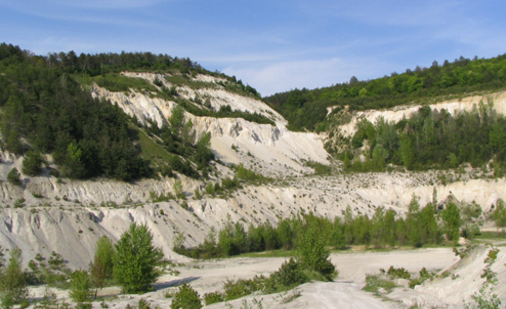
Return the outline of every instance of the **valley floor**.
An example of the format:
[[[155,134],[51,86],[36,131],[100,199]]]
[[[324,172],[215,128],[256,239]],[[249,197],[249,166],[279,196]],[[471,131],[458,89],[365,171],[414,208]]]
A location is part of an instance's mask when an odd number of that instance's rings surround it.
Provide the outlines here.
[[[365,283],[365,274],[378,273],[380,268],[387,269],[392,265],[397,268],[403,267],[412,273],[416,273],[424,266],[430,271],[439,271],[450,267],[459,260],[449,247],[412,250],[398,250],[383,252],[370,251],[333,253],[331,257],[332,261],[337,267],[339,271],[339,277],[333,282],[313,282],[302,285],[294,290],[288,292],[268,295],[253,295],[233,301],[214,304],[207,308],[244,308],[244,302],[248,303],[251,308],[261,308],[258,304],[254,306],[254,301],[261,302],[263,308],[409,308],[417,302],[425,303],[430,306],[444,303],[428,294],[405,288],[397,288],[404,291],[403,298],[394,301],[379,297],[361,290]],[[199,261],[193,261],[175,268],[181,273],[177,276],[167,275],[161,277],[155,285],[155,291],[141,295],[123,295],[115,297],[120,291],[117,287],[111,287],[103,290],[98,293],[110,300],[105,303],[111,308],[124,309],[128,304],[136,306],[140,298],[147,300],[153,308],[156,304],[161,308],[169,308],[171,299],[164,296],[170,290],[176,291],[178,285],[187,282],[202,295],[211,292],[223,289],[223,282],[227,279],[231,280],[251,278],[257,275],[267,275],[277,270],[287,258],[230,258],[226,259]],[[289,299],[300,292],[300,296],[284,304],[283,299]],[[96,301],[92,307],[100,309],[100,304]],[[65,293],[60,293],[60,297],[65,298]],[[36,292],[41,293],[43,289],[39,288]]]

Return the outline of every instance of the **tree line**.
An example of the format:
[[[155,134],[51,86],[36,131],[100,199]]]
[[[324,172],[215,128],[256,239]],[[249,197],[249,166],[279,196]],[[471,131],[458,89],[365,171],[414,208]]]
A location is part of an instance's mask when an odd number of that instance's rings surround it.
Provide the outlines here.
[[[332,86],[311,90],[304,88],[281,93],[277,93],[264,99],[269,105],[279,112],[288,120],[291,129],[296,130],[324,131],[329,124],[325,119],[327,112],[326,107],[333,106],[348,106],[352,110],[383,109],[439,96],[469,93],[476,91],[485,91],[503,89],[506,81],[506,54],[494,58],[486,59],[469,59],[461,57],[453,62],[446,61],[441,65],[434,61],[429,68],[417,66],[414,70],[407,69],[403,74],[393,73],[389,76],[360,82],[356,77],[352,77],[349,82],[336,84]]]
[[[361,214],[354,214],[351,207],[347,207],[343,217],[336,217],[332,219],[315,215],[310,213],[280,220],[276,227],[267,221],[257,225],[250,224],[247,230],[241,222],[232,223],[228,221],[221,230],[217,231],[213,228],[201,244],[193,248],[183,247],[184,239],[182,235],[174,245],[174,251],[195,258],[210,258],[231,256],[251,252],[257,252],[280,249],[291,250],[295,249],[299,238],[305,229],[310,229],[321,235],[325,246],[341,249],[351,245],[363,245],[377,248],[401,246],[407,245],[415,247],[421,247],[425,245],[437,245],[447,241],[451,243],[457,242],[461,235],[472,239],[479,231],[479,227],[476,223],[478,217],[482,214],[481,207],[472,203],[460,208],[454,203],[449,203],[441,210],[434,201],[421,208],[417,198],[413,197],[407,214],[405,218],[398,215],[394,210],[377,207],[373,215]],[[504,211],[504,204],[501,199],[498,203],[498,218]]]

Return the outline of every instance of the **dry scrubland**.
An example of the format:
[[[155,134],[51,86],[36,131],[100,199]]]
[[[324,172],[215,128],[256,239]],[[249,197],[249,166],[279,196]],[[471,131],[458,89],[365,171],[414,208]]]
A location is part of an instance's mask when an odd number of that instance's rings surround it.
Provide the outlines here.
[[[348,205],[356,213],[372,215],[378,206],[393,209],[402,217],[413,195],[419,196],[421,206],[432,200],[434,189],[438,194],[438,203],[450,198],[465,202],[477,201],[486,213],[499,198],[506,199],[506,179],[492,179],[488,171],[468,169],[463,171],[396,172],[386,173],[340,174],[337,167],[332,176],[310,176],[313,170],[305,164],[308,160],[328,164],[328,156],[323,147],[325,136],[312,133],[289,132],[286,128],[286,121],[276,112],[260,101],[229,93],[219,88],[194,90],[180,85],[177,92],[188,98],[199,96],[208,98],[214,108],[229,104],[233,109],[259,113],[276,122],[276,126],[256,124],[241,119],[186,116],[192,119],[196,135],[210,132],[213,151],[222,164],[217,164],[210,181],[218,182],[234,173],[225,165],[242,163],[248,168],[276,179],[271,183],[260,185],[247,184],[223,197],[204,196],[198,200],[194,193],[196,189],[203,191],[205,182],[179,175],[186,199],[153,203],[153,197],[174,194],[175,178],[141,180],[129,183],[100,179],[89,181],[60,180],[49,175],[22,178],[22,186],[14,186],[5,181],[7,173],[14,167],[21,169],[22,159],[5,152],[1,154],[0,175],[0,200],[1,208],[0,243],[7,249],[18,247],[23,251],[24,266],[39,253],[47,257],[53,250],[61,254],[71,269],[86,268],[93,257],[96,241],[104,235],[116,241],[132,222],[146,224],[152,232],[155,246],[162,248],[166,258],[183,265],[177,267],[179,276],[163,275],[155,286],[155,291],[141,295],[118,296],[107,302],[109,308],[123,308],[143,298],[166,309],[172,301],[164,297],[164,293],[186,280],[201,294],[221,289],[225,279],[249,278],[259,274],[266,275],[278,269],[286,258],[236,258],[213,261],[193,261],[172,251],[175,235],[180,232],[186,235],[186,246],[195,246],[202,242],[212,226],[218,229],[228,220],[257,223],[268,221],[275,224],[282,218],[304,212],[330,217],[341,216]],[[265,308],[401,308],[414,306],[441,307],[462,307],[484,282],[482,276],[489,247],[479,247],[460,261],[449,248],[398,250],[387,252],[338,252],[331,256],[340,273],[335,282],[315,282],[304,284],[291,292],[274,295],[255,295],[229,302],[237,308],[260,300]],[[166,122],[175,103],[138,92],[113,93],[94,85],[92,89],[94,95],[107,98],[144,124],[148,118],[161,126]],[[406,282],[396,282],[399,287],[376,296],[362,290],[366,274],[374,274],[391,266],[404,268],[415,274],[422,268],[445,275],[412,289],[403,286]],[[506,251],[502,248],[492,268],[497,273],[498,283],[495,292],[506,302]],[[474,97],[455,102],[443,102],[433,107],[468,109],[484,97]],[[506,96],[500,93],[493,95],[498,111],[504,111]],[[126,73],[153,82],[157,75],[149,73]],[[118,288],[106,288],[99,294],[112,296],[118,293]],[[218,82],[215,78],[199,75],[194,79],[209,83]],[[380,112],[388,118],[390,114],[398,118],[399,111]],[[34,288],[32,294],[42,296],[42,288]],[[379,112],[355,117],[378,117]],[[285,304],[287,299],[300,292],[300,296]],[[222,302],[209,308],[227,308]],[[66,291],[57,291],[62,298],[66,297]],[[94,308],[100,308],[99,303],[93,303]],[[166,87],[174,86],[164,81]]]

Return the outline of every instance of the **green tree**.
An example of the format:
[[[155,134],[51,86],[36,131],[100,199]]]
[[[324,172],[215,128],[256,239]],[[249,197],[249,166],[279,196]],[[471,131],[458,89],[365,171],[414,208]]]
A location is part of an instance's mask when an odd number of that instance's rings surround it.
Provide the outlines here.
[[[15,168],[13,168],[7,175],[7,179],[10,184],[20,186],[21,184],[20,174],[18,170]]]
[[[91,283],[90,278],[86,270],[77,270],[72,273],[71,277],[70,290],[69,295],[72,300],[76,302],[82,307],[84,307],[83,305],[92,301],[93,293],[92,294]],[[91,305],[87,306],[87,307],[91,308]]]
[[[374,147],[374,149],[372,153],[372,157],[375,168],[379,170],[383,170],[385,166],[386,162],[386,160],[388,157],[388,152],[382,145],[378,144]]]
[[[154,283],[157,277],[155,269],[156,264],[158,263],[162,256],[161,250],[153,246],[152,241],[153,237],[146,225],[139,225],[132,223],[127,231],[122,234],[118,242],[115,246],[116,253],[113,259],[113,275],[115,280],[122,288],[125,293],[136,293],[148,290],[150,284]]]
[[[406,219],[407,237],[411,245],[415,247],[420,247],[423,245],[421,225],[420,206],[418,199],[414,194],[408,208],[408,214]]]
[[[394,247],[397,239],[396,234],[396,225],[395,216],[396,214],[394,210],[390,209],[386,211],[384,219],[385,231],[385,237],[386,242],[390,247]]]
[[[373,243],[376,248],[380,248],[383,247],[386,241],[386,227],[387,229],[386,223],[384,219],[385,215],[385,212],[383,207],[377,207],[376,210],[372,220],[371,236],[372,240]]]
[[[206,133],[202,134],[197,143],[196,148],[196,152],[194,157],[195,161],[196,162],[199,169],[203,169],[207,166],[208,162],[214,159],[214,155],[210,148],[211,142],[211,136],[210,131]]]
[[[422,244],[430,243],[435,244],[440,243],[441,237],[440,231],[437,223],[435,217],[435,209],[433,205],[429,203],[429,204],[424,207],[420,212],[419,217],[420,215],[420,223],[419,227],[421,235],[421,240]]]
[[[273,250],[277,248],[278,248],[278,239],[277,230],[273,228],[269,221],[266,221],[263,225],[263,236],[265,243],[265,249],[268,250]]]
[[[352,244],[354,241],[355,236],[354,225],[354,216],[351,207],[348,205],[345,212],[344,217],[344,233],[345,243],[348,244]]]
[[[42,156],[38,151],[34,150],[31,150],[26,153],[23,163],[22,170],[23,174],[30,176],[35,176],[39,175],[42,171],[44,160]]]
[[[175,136],[179,136],[183,127],[185,122],[184,111],[183,107],[182,108],[180,105],[174,106],[171,111],[171,115],[169,119],[170,126],[172,131]]]
[[[506,210],[505,203],[503,199],[499,199],[496,204],[496,208],[493,213],[493,218],[497,227],[500,228],[505,228],[506,226]]]
[[[236,254],[242,253],[247,251],[246,242],[247,244],[247,234],[242,223],[237,221],[234,225],[234,230],[232,242],[235,249]]]
[[[218,244],[217,246],[219,251],[221,255],[226,257],[234,254],[235,248],[234,249],[233,236],[233,227],[232,222],[228,221],[223,228],[219,231],[218,236]]]
[[[28,292],[24,275],[21,268],[22,263],[21,256],[21,250],[17,248],[10,250],[10,258],[7,265],[0,271],[0,301],[3,309],[10,309],[16,304],[22,303],[28,297]]]
[[[115,253],[113,245],[110,239],[105,236],[103,236],[97,241],[96,248],[93,262],[90,266],[90,270],[92,279],[95,286],[102,289],[105,285],[106,281],[112,279],[113,275],[113,259]]]
[[[203,307],[201,299],[197,291],[196,291],[189,285],[185,282],[179,289],[175,295],[173,300],[171,304],[171,309],[199,309]]]
[[[453,240],[451,241],[457,242],[459,238],[459,234],[460,228],[462,221],[460,214],[460,210],[455,203],[448,203],[442,213],[442,217],[444,225],[444,229],[448,240]]]
[[[408,135],[403,135],[401,136],[400,149],[401,155],[404,166],[409,170],[412,170],[414,165],[415,159],[414,153],[411,140]]]

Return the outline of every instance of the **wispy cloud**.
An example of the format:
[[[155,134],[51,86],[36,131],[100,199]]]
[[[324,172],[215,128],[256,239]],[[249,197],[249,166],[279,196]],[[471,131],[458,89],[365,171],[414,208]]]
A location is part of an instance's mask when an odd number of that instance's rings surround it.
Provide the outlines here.
[[[307,2],[301,3],[301,9],[314,18],[326,18],[331,17],[357,21],[361,23],[379,25],[404,26],[418,26],[439,25],[447,23],[448,17],[459,13],[462,8],[461,1],[438,1],[434,0],[422,1],[385,0],[386,1],[364,0],[357,0],[352,2],[345,2],[325,1],[317,6]]]
[[[256,67],[236,65],[227,67],[223,71],[228,74],[237,76],[249,84],[255,87],[264,96],[296,88],[316,88],[342,82],[348,81],[350,77],[355,75],[361,79],[366,79],[371,76],[379,76],[388,67],[387,63],[374,59],[352,59],[328,58],[330,59],[298,61],[275,62],[258,65]]]
[[[65,51],[88,52],[148,51],[182,57],[189,57],[211,70],[215,69],[234,75],[256,88],[264,95],[296,88],[315,88],[346,81],[353,75],[361,79],[375,78],[395,71],[400,72],[418,65],[429,65],[434,60],[454,59],[462,55],[470,58],[475,55],[489,57],[506,52],[506,22],[502,15],[506,8],[503,0],[486,0],[479,2],[468,0],[430,0],[417,2],[401,0],[311,1],[307,0],[251,1],[159,0],[97,0],[79,1],[49,0],[45,1],[33,0],[20,1],[0,0],[0,35],[2,39],[38,53]]]

